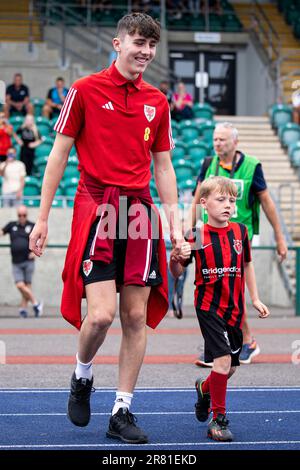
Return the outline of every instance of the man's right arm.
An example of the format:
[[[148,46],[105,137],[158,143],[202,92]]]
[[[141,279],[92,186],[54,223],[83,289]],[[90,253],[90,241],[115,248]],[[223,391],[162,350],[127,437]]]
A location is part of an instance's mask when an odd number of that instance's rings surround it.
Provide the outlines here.
[[[46,240],[48,231],[48,219],[50,210],[56,191],[61,180],[68,160],[69,153],[74,142],[74,138],[58,133],[55,140],[53,147],[50,153],[44,176],[41,195],[40,209],[37,221],[33,230],[30,235],[30,239],[29,248],[38,256],[42,255]]]

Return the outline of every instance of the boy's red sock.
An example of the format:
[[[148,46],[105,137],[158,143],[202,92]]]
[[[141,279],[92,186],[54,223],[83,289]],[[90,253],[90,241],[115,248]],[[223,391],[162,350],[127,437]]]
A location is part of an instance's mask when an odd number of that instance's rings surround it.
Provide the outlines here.
[[[211,406],[213,413],[213,419],[215,419],[219,413],[224,414],[226,413],[226,396],[227,386],[228,374],[222,374],[212,371],[210,375],[210,384]]]
[[[205,394],[210,392],[210,374],[202,384],[202,392]]]

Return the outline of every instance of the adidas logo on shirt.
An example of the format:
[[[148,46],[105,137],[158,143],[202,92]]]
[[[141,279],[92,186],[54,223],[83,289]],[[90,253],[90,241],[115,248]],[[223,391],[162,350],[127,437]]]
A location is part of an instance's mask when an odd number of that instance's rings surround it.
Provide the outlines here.
[[[157,276],[155,271],[154,269],[150,275],[149,274],[149,279],[156,279]]]
[[[108,102],[102,106],[102,108],[110,110],[114,110],[114,109],[113,105],[111,101]]]

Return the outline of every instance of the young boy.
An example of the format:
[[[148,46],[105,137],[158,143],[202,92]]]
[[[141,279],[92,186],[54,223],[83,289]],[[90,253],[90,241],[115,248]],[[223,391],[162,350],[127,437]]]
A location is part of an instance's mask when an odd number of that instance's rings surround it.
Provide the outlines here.
[[[218,176],[209,178],[201,184],[200,202],[202,206],[208,212],[208,223],[201,228],[201,245],[191,252],[191,245],[187,242],[182,245],[180,255],[171,254],[170,269],[174,277],[179,276],[194,256],[196,264],[195,297],[195,305],[198,319],[205,344],[205,358],[213,363],[212,373],[205,380],[197,379],[196,388],[198,399],[195,405],[195,411],[197,419],[203,422],[207,420],[211,409],[213,413],[213,417],[208,426],[208,437],[217,441],[233,441],[233,436],[228,427],[229,422],[226,418],[226,397],[227,381],[239,365],[239,356],[243,343],[242,330],[245,308],[244,290],[246,282],[253,305],[259,312],[259,318],[266,318],[269,314],[268,308],[259,300],[253,267],[247,230],[243,224],[230,222],[230,218],[234,212],[237,194],[237,189],[235,185],[230,179]]]

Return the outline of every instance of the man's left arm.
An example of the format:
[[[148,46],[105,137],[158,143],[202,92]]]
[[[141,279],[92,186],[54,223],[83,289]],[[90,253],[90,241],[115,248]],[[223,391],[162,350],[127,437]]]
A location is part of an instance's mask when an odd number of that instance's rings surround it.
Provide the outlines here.
[[[170,228],[171,241],[176,248],[180,247],[183,241],[182,230],[178,208],[178,198],[176,176],[171,160],[170,151],[165,151],[161,152],[152,152],[154,163],[154,176],[159,196],[161,201],[164,205],[164,209]]]
[[[263,210],[273,229],[277,247],[277,252],[279,256],[281,262],[286,258],[287,254],[287,246],[281,228],[279,219],[275,205],[272,199],[268,190],[267,189],[256,194],[261,204]]]

